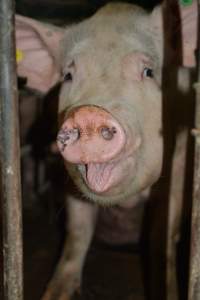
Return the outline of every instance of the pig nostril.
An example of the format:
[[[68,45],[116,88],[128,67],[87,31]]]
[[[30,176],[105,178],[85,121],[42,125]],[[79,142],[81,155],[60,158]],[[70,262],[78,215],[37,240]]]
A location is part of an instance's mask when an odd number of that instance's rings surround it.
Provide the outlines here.
[[[75,141],[79,139],[80,137],[80,130],[78,128],[74,128],[69,130],[68,131],[69,138],[71,141]]]
[[[64,128],[60,130],[57,137],[57,140],[60,144],[61,142],[62,147],[61,151],[63,152],[64,151],[66,146],[68,146],[68,144],[72,144],[74,142],[79,139],[80,135],[80,130],[78,128],[66,129],[68,128]]]
[[[110,128],[108,127],[103,127],[101,130],[101,134],[105,140],[111,140],[116,132],[117,132],[115,127]]]

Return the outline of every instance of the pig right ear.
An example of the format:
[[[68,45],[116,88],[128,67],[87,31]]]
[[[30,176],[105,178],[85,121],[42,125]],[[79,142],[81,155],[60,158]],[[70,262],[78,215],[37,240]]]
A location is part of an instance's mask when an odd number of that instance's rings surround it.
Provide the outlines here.
[[[58,60],[60,49],[61,40],[63,39],[64,29],[44,23],[28,18],[17,15],[16,18],[16,36],[17,68],[17,72],[19,76],[27,78],[27,86],[29,87],[45,93],[59,81],[60,75],[59,65]]]

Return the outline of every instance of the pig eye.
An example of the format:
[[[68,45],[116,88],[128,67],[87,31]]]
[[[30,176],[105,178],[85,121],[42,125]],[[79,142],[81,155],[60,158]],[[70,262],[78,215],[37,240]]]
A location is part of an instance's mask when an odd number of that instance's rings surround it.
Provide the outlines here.
[[[144,68],[143,73],[143,77],[148,77],[153,78],[154,77],[153,70],[150,68],[146,68],[148,67]]]
[[[63,82],[71,82],[73,78],[71,73],[69,72],[65,73],[67,74],[63,74]]]

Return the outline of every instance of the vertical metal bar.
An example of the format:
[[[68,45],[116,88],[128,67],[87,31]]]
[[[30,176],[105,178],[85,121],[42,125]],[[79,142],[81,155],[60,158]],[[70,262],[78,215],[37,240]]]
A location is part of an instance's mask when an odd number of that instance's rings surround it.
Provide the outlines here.
[[[22,232],[21,209],[21,191],[20,172],[19,149],[19,135],[18,112],[18,101],[16,79],[15,46],[14,31],[14,0],[1,0],[0,3],[0,156],[1,178],[1,186],[0,186],[3,215],[3,254],[4,276],[4,300],[23,300],[23,278],[22,244]]]
[[[190,268],[189,291],[189,295],[188,300],[200,300],[200,0],[198,0],[198,41],[197,64],[197,68],[198,80],[196,84],[195,83],[196,97],[195,122],[195,128],[193,131],[195,138],[195,148],[194,171],[194,176],[193,197],[192,217],[191,236],[191,243],[190,264]]]

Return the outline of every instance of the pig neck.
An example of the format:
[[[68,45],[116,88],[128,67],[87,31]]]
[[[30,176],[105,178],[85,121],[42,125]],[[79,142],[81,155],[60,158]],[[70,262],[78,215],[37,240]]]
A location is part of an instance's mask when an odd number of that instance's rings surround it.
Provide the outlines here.
[[[140,193],[136,195],[127,197],[126,199],[123,199],[123,201],[117,205],[118,207],[127,208],[131,208],[138,205],[139,204],[141,204],[145,202],[149,199],[151,190],[151,188],[148,188],[144,190]]]

